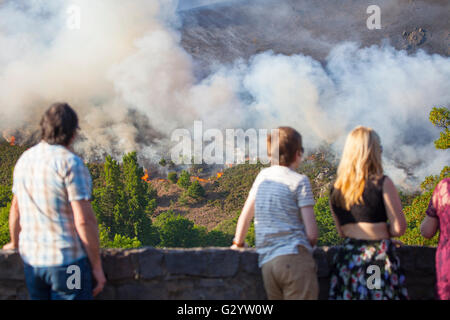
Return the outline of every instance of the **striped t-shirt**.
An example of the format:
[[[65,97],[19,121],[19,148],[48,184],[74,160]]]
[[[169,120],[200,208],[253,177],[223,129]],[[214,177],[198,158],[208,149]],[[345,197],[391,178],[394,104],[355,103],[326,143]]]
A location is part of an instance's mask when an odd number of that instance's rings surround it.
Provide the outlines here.
[[[28,150],[21,156],[14,169],[13,193],[17,197],[19,206],[21,231],[19,237],[19,251],[22,258],[26,263],[36,267],[60,266],[69,264],[86,256],[83,246],[75,228],[74,217],[70,202],[80,200],[91,200],[92,183],[90,173],[80,158],[61,145],[50,145],[44,141]]]
[[[301,216],[300,208],[308,206],[313,206],[315,203],[308,178],[285,166],[274,165],[261,171],[257,177],[250,191],[249,197],[256,197],[255,206],[255,226],[256,248],[259,255],[259,267],[278,256],[298,253],[297,245],[302,245],[311,252],[312,248],[307,238],[305,227],[302,221]]]

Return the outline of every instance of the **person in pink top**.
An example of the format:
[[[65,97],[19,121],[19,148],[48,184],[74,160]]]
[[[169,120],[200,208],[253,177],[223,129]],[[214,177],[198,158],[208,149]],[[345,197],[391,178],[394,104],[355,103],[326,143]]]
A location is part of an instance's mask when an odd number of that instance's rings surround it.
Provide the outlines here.
[[[437,298],[443,300],[450,300],[450,178],[446,178],[439,182],[434,191],[427,210],[426,212],[426,216],[421,225],[421,234],[426,238],[432,238],[438,230],[440,231],[438,248],[436,254],[436,269],[437,283],[436,287]]]

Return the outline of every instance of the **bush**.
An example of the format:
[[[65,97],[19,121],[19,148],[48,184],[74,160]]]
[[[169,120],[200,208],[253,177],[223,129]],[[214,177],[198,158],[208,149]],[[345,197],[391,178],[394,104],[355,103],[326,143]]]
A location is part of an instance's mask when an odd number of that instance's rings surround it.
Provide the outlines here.
[[[225,220],[215,227],[211,232],[216,231],[220,232],[224,234],[224,237],[228,237],[229,241],[227,246],[231,246],[232,242],[232,240],[234,237],[238,220],[240,215],[240,211],[237,211],[235,215],[236,216],[231,219]],[[254,222],[252,221],[246,236],[245,241],[248,245],[250,247],[254,247],[255,245],[255,231]]]
[[[178,179],[178,176],[176,172],[169,172],[168,175],[168,180],[174,184],[177,183]]]
[[[121,234],[116,234],[112,242],[110,242],[110,248],[118,248],[127,249],[138,248],[142,246],[141,242],[137,239],[137,237],[132,238],[132,239],[128,237],[120,235]]]
[[[179,247],[186,248],[199,246],[200,242],[200,235],[198,229],[194,228],[194,223],[188,219],[183,217],[179,215],[171,215],[166,218],[164,222],[159,229],[161,241],[160,244],[161,247]]]
[[[197,200],[204,197],[205,195],[205,191],[204,189],[199,182],[199,181],[196,180],[191,184],[187,190],[187,191],[186,195],[196,200]]]
[[[101,224],[99,226],[99,232],[100,244],[101,248],[113,248],[130,249],[142,247],[142,243],[138,239],[137,237],[132,238],[119,234],[115,234],[112,240],[110,240],[110,229]]]
[[[337,245],[341,243],[343,239],[339,235],[336,228],[331,212],[329,205],[329,196],[318,199],[314,207],[314,211],[319,233],[318,246],[332,246]]]
[[[177,185],[185,189],[188,189],[191,184],[190,177],[189,173],[187,171],[183,170],[178,180]]]
[[[8,205],[8,206],[0,208],[0,250],[6,243],[10,242],[9,223],[9,217],[10,205]]]
[[[234,237],[232,234],[228,234],[221,231],[215,230],[211,230],[211,231],[207,233],[206,238],[203,245],[201,246],[206,246],[206,247],[210,246],[215,247],[229,247],[232,243]]]
[[[6,207],[12,200],[12,195],[11,188],[8,186],[0,185],[0,207]]]

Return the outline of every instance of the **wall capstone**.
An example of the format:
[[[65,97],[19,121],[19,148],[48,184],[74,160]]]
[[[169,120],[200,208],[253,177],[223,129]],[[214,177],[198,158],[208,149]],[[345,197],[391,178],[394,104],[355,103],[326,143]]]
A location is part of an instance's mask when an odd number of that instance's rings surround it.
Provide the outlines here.
[[[225,248],[165,249],[145,248],[127,250],[115,249],[102,250],[102,259],[108,283],[97,299],[175,299],[198,300],[206,299],[217,300],[261,300],[266,299],[260,270],[257,264],[257,255],[254,249],[244,249],[236,251]],[[408,290],[411,299],[434,299],[435,279],[435,256],[436,248],[405,246],[397,250],[402,267],[405,271]],[[27,299],[28,295],[24,281],[23,263],[17,252],[0,251],[0,299]],[[320,299],[327,299],[328,295],[331,260],[336,249],[332,247],[320,247],[313,252],[317,264],[320,287]]]

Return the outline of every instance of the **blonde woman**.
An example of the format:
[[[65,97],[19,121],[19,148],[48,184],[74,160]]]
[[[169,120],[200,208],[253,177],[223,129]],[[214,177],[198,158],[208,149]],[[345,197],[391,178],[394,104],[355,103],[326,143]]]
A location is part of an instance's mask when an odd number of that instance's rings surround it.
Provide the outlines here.
[[[383,174],[381,157],[382,149],[379,137],[375,131],[369,128],[359,126],[352,131],[347,138],[337,174],[337,178],[331,190],[330,197],[330,207],[339,235],[345,239],[343,244],[338,248],[334,257],[331,278],[329,298],[333,300],[368,299],[407,299],[407,291],[405,285],[405,279],[391,238],[402,236],[406,228],[406,223],[398,193],[391,179]]]

